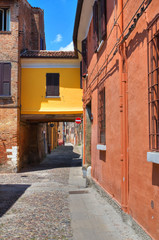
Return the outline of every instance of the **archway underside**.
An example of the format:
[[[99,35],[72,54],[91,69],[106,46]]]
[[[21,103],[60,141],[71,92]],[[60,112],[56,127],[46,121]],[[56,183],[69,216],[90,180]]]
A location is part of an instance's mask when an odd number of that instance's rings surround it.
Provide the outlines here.
[[[82,113],[78,113],[80,114],[22,114],[21,117],[21,121],[24,122],[32,122],[37,123],[54,122],[74,122],[77,117],[81,117],[82,115]]]

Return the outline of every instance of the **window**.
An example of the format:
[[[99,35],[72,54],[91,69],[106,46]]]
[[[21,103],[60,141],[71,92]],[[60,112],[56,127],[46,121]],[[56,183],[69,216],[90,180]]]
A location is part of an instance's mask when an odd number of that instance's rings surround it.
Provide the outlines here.
[[[96,0],[93,7],[93,25],[94,43],[94,49],[96,52],[101,42],[106,36],[106,0]]]
[[[83,88],[82,77],[82,60],[80,63],[80,88],[82,89]]]
[[[0,95],[3,96],[10,96],[11,94],[11,86],[10,88],[11,82],[11,64],[9,63],[0,63]]]
[[[0,8],[0,31],[10,31],[10,10],[7,8]]]
[[[54,97],[59,96],[59,73],[47,73],[46,76],[46,96]]]
[[[105,133],[105,119],[106,121],[105,116],[105,88],[104,88],[99,92],[98,107],[98,117],[99,135],[98,133],[99,137],[99,143],[104,144],[106,144]]]
[[[87,38],[83,40],[82,43],[82,74],[83,76],[87,74],[87,64],[88,66],[87,61]]]
[[[148,93],[149,113],[149,147],[151,151],[159,151],[159,31],[155,28],[153,27],[149,29],[148,38],[149,36],[148,45]],[[154,25],[157,26],[157,25],[158,24]]]

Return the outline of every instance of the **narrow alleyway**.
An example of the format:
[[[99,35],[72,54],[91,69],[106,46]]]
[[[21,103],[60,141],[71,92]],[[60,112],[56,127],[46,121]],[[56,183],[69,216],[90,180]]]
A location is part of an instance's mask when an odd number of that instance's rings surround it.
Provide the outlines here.
[[[110,205],[92,188],[86,188],[85,179],[82,177],[80,151],[80,147],[74,148],[70,145],[64,147],[62,146],[58,148],[51,154],[38,166],[18,174],[0,174],[0,240],[13,240],[17,239],[24,240],[46,240],[50,239],[87,240],[142,240],[134,232],[131,228],[123,223],[120,217]]]

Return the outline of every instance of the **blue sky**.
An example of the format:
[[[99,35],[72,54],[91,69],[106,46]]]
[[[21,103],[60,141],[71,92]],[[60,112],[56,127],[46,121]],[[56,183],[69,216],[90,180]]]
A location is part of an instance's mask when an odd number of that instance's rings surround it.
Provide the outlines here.
[[[49,50],[71,50],[72,44],[73,32],[75,17],[76,10],[77,4],[77,0],[28,0],[29,3],[34,7],[39,7],[43,9],[44,9],[45,32],[46,40],[46,49]]]

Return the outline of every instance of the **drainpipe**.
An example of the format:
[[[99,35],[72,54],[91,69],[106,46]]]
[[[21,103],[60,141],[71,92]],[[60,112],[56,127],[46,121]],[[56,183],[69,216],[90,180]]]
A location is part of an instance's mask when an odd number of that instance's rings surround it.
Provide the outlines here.
[[[119,64],[120,84],[120,103],[121,123],[121,201],[122,209],[126,212],[128,212],[128,116],[128,107],[127,100],[128,102],[127,89],[127,62],[125,54],[125,43],[122,43],[119,48]],[[121,14],[119,20],[119,34],[120,36],[123,32],[123,11],[122,13],[123,5],[123,0],[118,0],[118,17],[120,13]]]
[[[85,150],[86,138],[85,140],[86,136],[86,132],[85,134],[86,128],[86,118],[85,120],[86,116],[85,112],[86,110],[85,105],[84,103],[83,110],[83,165],[85,165]]]

